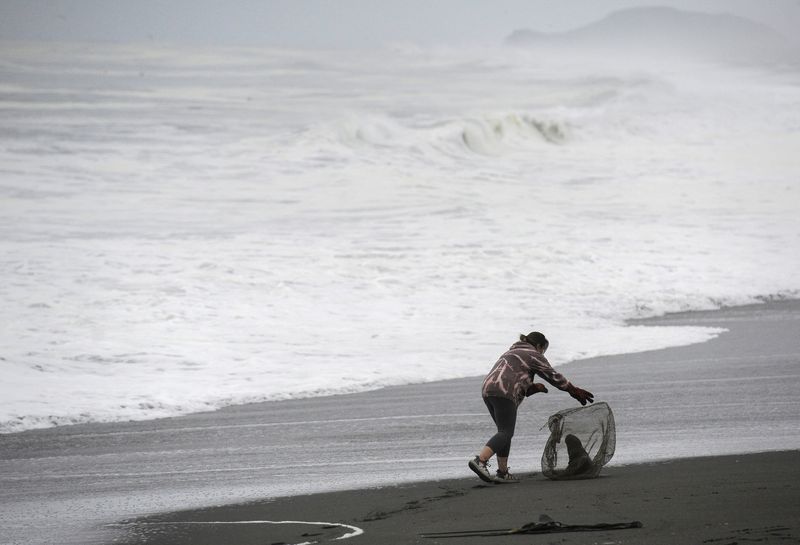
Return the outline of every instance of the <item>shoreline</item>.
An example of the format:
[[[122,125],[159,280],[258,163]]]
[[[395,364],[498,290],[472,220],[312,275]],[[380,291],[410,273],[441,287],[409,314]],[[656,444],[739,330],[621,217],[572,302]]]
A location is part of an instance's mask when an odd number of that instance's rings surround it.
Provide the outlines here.
[[[6,429],[0,429],[0,437],[22,433],[38,432],[71,426],[120,425],[149,422],[188,417],[193,415],[211,413],[244,406],[300,401],[324,397],[337,397],[363,394],[388,388],[403,387],[412,387],[424,384],[441,383],[457,380],[470,379],[478,375],[440,379],[429,381],[373,386],[352,391],[335,391],[327,393],[302,394],[298,397],[245,401],[223,402],[217,406],[211,401],[206,408],[154,417],[150,416],[136,416],[129,419],[122,417],[111,417],[111,419],[95,419],[86,413],[78,417],[71,415],[30,416],[15,417],[21,421],[29,419],[29,424],[22,424],[16,430],[10,423],[13,419],[5,421]],[[695,314],[723,312],[733,309],[756,309],[764,305],[788,302],[800,302],[800,297],[796,299],[766,298],[761,302],[744,305],[728,306],[710,310],[692,310],[673,312],[651,317],[626,319],[623,323],[626,327],[670,325],[688,325],[679,322],[676,318]],[[554,365],[558,368],[600,358],[622,357],[661,350],[666,350],[705,343],[715,337],[700,340],[691,340],[687,345],[672,345],[664,347],[583,357]],[[499,349],[503,350],[503,345],[498,345]]]
[[[229,410],[234,410],[240,407],[257,406],[264,404],[299,402],[313,399],[360,395],[386,389],[410,387],[473,379],[475,376],[469,376],[422,382],[414,382],[395,385],[379,386],[364,390],[339,392],[282,399],[273,399],[249,402],[237,402],[210,409],[150,418],[136,418],[128,420],[94,420],[67,422],[65,417],[53,417],[53,421],[59,423],[42,427],[37,426],[18,430],[0,432],[0,438],[16,434],[45,432],[75,426],[99,426],[128,425],[177,419]],[[744,305],[724,306],[718,309],[681,311],[645,318],[632,318],[624,321],[625,326],[678,326],[695,325],[714,328],[713,325],[695,323],[697,317],[708,314],[712,316],[718,313],[733,311],[746,312],[756,311],[765,306],[792,303],[800,304],[800,298],[765,298],[763,301]],[[617,358],[699,345],[712,341],[712,338],[685,345],[678,345],[632,352],[622,352],[596,356],[584,357],[557,365],[557,370],[571,365],[579,365],[585,362],[610,358]],[[693,321],[690,325],[686,319]]]
[[[61,543],[108,543],[118,530],[107,524],[134,517],[227,504],[235,511],[247,502],[285,503],[297,497],[344,490],[359,491],[420,485],[472,476],[465,463],[494,431],[479,393],[482,376],[429,383],[394,387],[354,394],[233,406],[216,411],[150,421],[78,425],[0,435],[0,534],[8,535],[9,543],[52,543],[57,535]],[[800,449],[800,404],[794,395],[800,384],[800,301],[791,300],[711,311],[690,312],[636,321],[633,325],[704,325],[725,327],[730,331],[704,343],[648,352],[583,360],[559,366],[559,371],[612,407],[617,423],[617,452],[604,472],[618,472],[639,462],[741,453]],[[515,474],[539,473],[541,452],[548,435],[542,428],[550,414],[576,404],[567,394],[551,390],[550,394],[538,394],[521,405],[510,463]]]

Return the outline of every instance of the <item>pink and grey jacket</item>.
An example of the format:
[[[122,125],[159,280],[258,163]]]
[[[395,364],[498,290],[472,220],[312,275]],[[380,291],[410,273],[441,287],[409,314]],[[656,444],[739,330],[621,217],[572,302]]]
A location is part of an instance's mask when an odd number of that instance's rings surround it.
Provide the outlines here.
[[[560,390],[567,390],[571,383],[564,376],[554,370],[546,358],[530,344],[520,341],[515,343],[500,357],[484,380],[482,391],[482,397],[501,397],[513,400],[518,407],[525,398],[527,390],[533,383],[536,374]]]

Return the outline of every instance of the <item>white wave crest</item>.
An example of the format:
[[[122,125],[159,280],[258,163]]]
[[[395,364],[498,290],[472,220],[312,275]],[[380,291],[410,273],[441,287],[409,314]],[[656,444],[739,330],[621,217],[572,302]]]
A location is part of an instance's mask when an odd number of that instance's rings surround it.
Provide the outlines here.
[[[544,115],[538,116],[525,113],[506,113],[457,119],[413,121],[405,123],[387,116],[367,115],[350,119],[321,130],[315,128],[313,137],[353,150],[396,150],[405,152],[459,154],[501,155],[510,152],[529,149],[544,145],[558,145],[568,143],[574,130],[573,123]],[[304,139],[302,145],[307,147],[308,141]]]
[[[499,117],[490,117],[466,122],[461,133],[462,140],[467,149],[480,154],[494,155],[502,153],[504,150],[537,145],[543,142],[550,144],[563,144],[568,140],[571,130],[569,124],[556,120],[540,119],[527,115],[510,114]]]

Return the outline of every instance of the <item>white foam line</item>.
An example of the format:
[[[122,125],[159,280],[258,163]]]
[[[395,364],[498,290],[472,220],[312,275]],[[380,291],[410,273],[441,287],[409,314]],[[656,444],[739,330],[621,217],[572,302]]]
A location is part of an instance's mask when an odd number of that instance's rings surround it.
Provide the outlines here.
[[[639,387],[646,386],[671,384],[678,385],[708,383],[716,383],[739,382],[768,381],[772,382],[790,379],[795,379],[800,378],[800,374],[784,374],[778,375],[747,376],[745,380],[742,376],[710,378],[699,378],[693,377],[690,379],[667,380],[643,382],[616,382],[614,387],[627,386]]]
[[[448,418],[481,416],[485,413],[447,413],[445,414],[401,415],[378,417],[348,418],[320,420],[288,421],[260,423],[205,426],[154,429],[122,431],[103,433],[84,433],[70,434],[71,437],[97,437],[159,433],[168,433],[198,431],[204,431],[220,429],[260,428],[290,425],[301,426],[318,424],[397,420],[403,420],[433,418],[439,419]]]
[[[729,361],[779,361],[787,359],[795,359],[800,357],[800,353],[795,352],[786,353],[763,355],[720,356],[696,358],[685,358],[660,361],[659,364],[682,363],[703,363]],[[634,353],[622,353],[618,354],[600,356],[597,358],[607,358],[622,357],[632,355]],[[574,360],[572,364],[583,360]]]
[[[0,482],[9,481],[33,481],[78,478],[108,478],[112,477],[121,478],[175,475],[206,474],[236,472],[249,472],[261,470],[279,469],[283,470],[295,468],[312,468],[319,467],[326,468],[334,466],[377,465],[396,464],[400,462],[420,463],[461,461],[463,457],[426,457],[424,458],[384,459],[376,460],[359,460],[332,462],[320,462],[300,463],[289,465],[253,466],[247,466],[228,468],[194,469],[169,471],[114,473],[85,473],[63,474],[40,474],[21,476],[0,476]]]
[[[689,407],[693,408],[710,407],[740,407],[752,403],[746,400],[735,402],[712,402],[682,403],[651,405],[647,405],[648,410],[669,410],[679,408],[685,408]],[[772,406],[797,406],[799,401],[765,400],[760,400],[759,405],[763,407]],[[643,408],[640,406],[625,406],[621,405],[612,407],[614,412],[627,411],[639,411]]]
[[[336,538],[333,540],[342,540],[364,534],[364,530],[356,526],[340,523],[309,521],[279,521],[257,520],[246,520],[244,521],[177,521],[141,522],[115,523],[107,526],[153,525],[196,525],[227,524],[299,524],[329,526],[336,526],[348,529],[350,532]],[[315,542],[304,542],[307,543],[317,543]],[[295,544],[299,545],[305,544]]]

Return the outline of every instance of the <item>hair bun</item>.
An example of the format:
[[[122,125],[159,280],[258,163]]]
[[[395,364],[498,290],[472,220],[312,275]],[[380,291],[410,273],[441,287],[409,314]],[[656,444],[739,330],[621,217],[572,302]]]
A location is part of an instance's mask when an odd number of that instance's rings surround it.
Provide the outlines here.
[[[540,332],[534,331],[526,335],[520,334],[520,340],[528,343],[534,346],[548,346],[549,342],[545,336]]]

